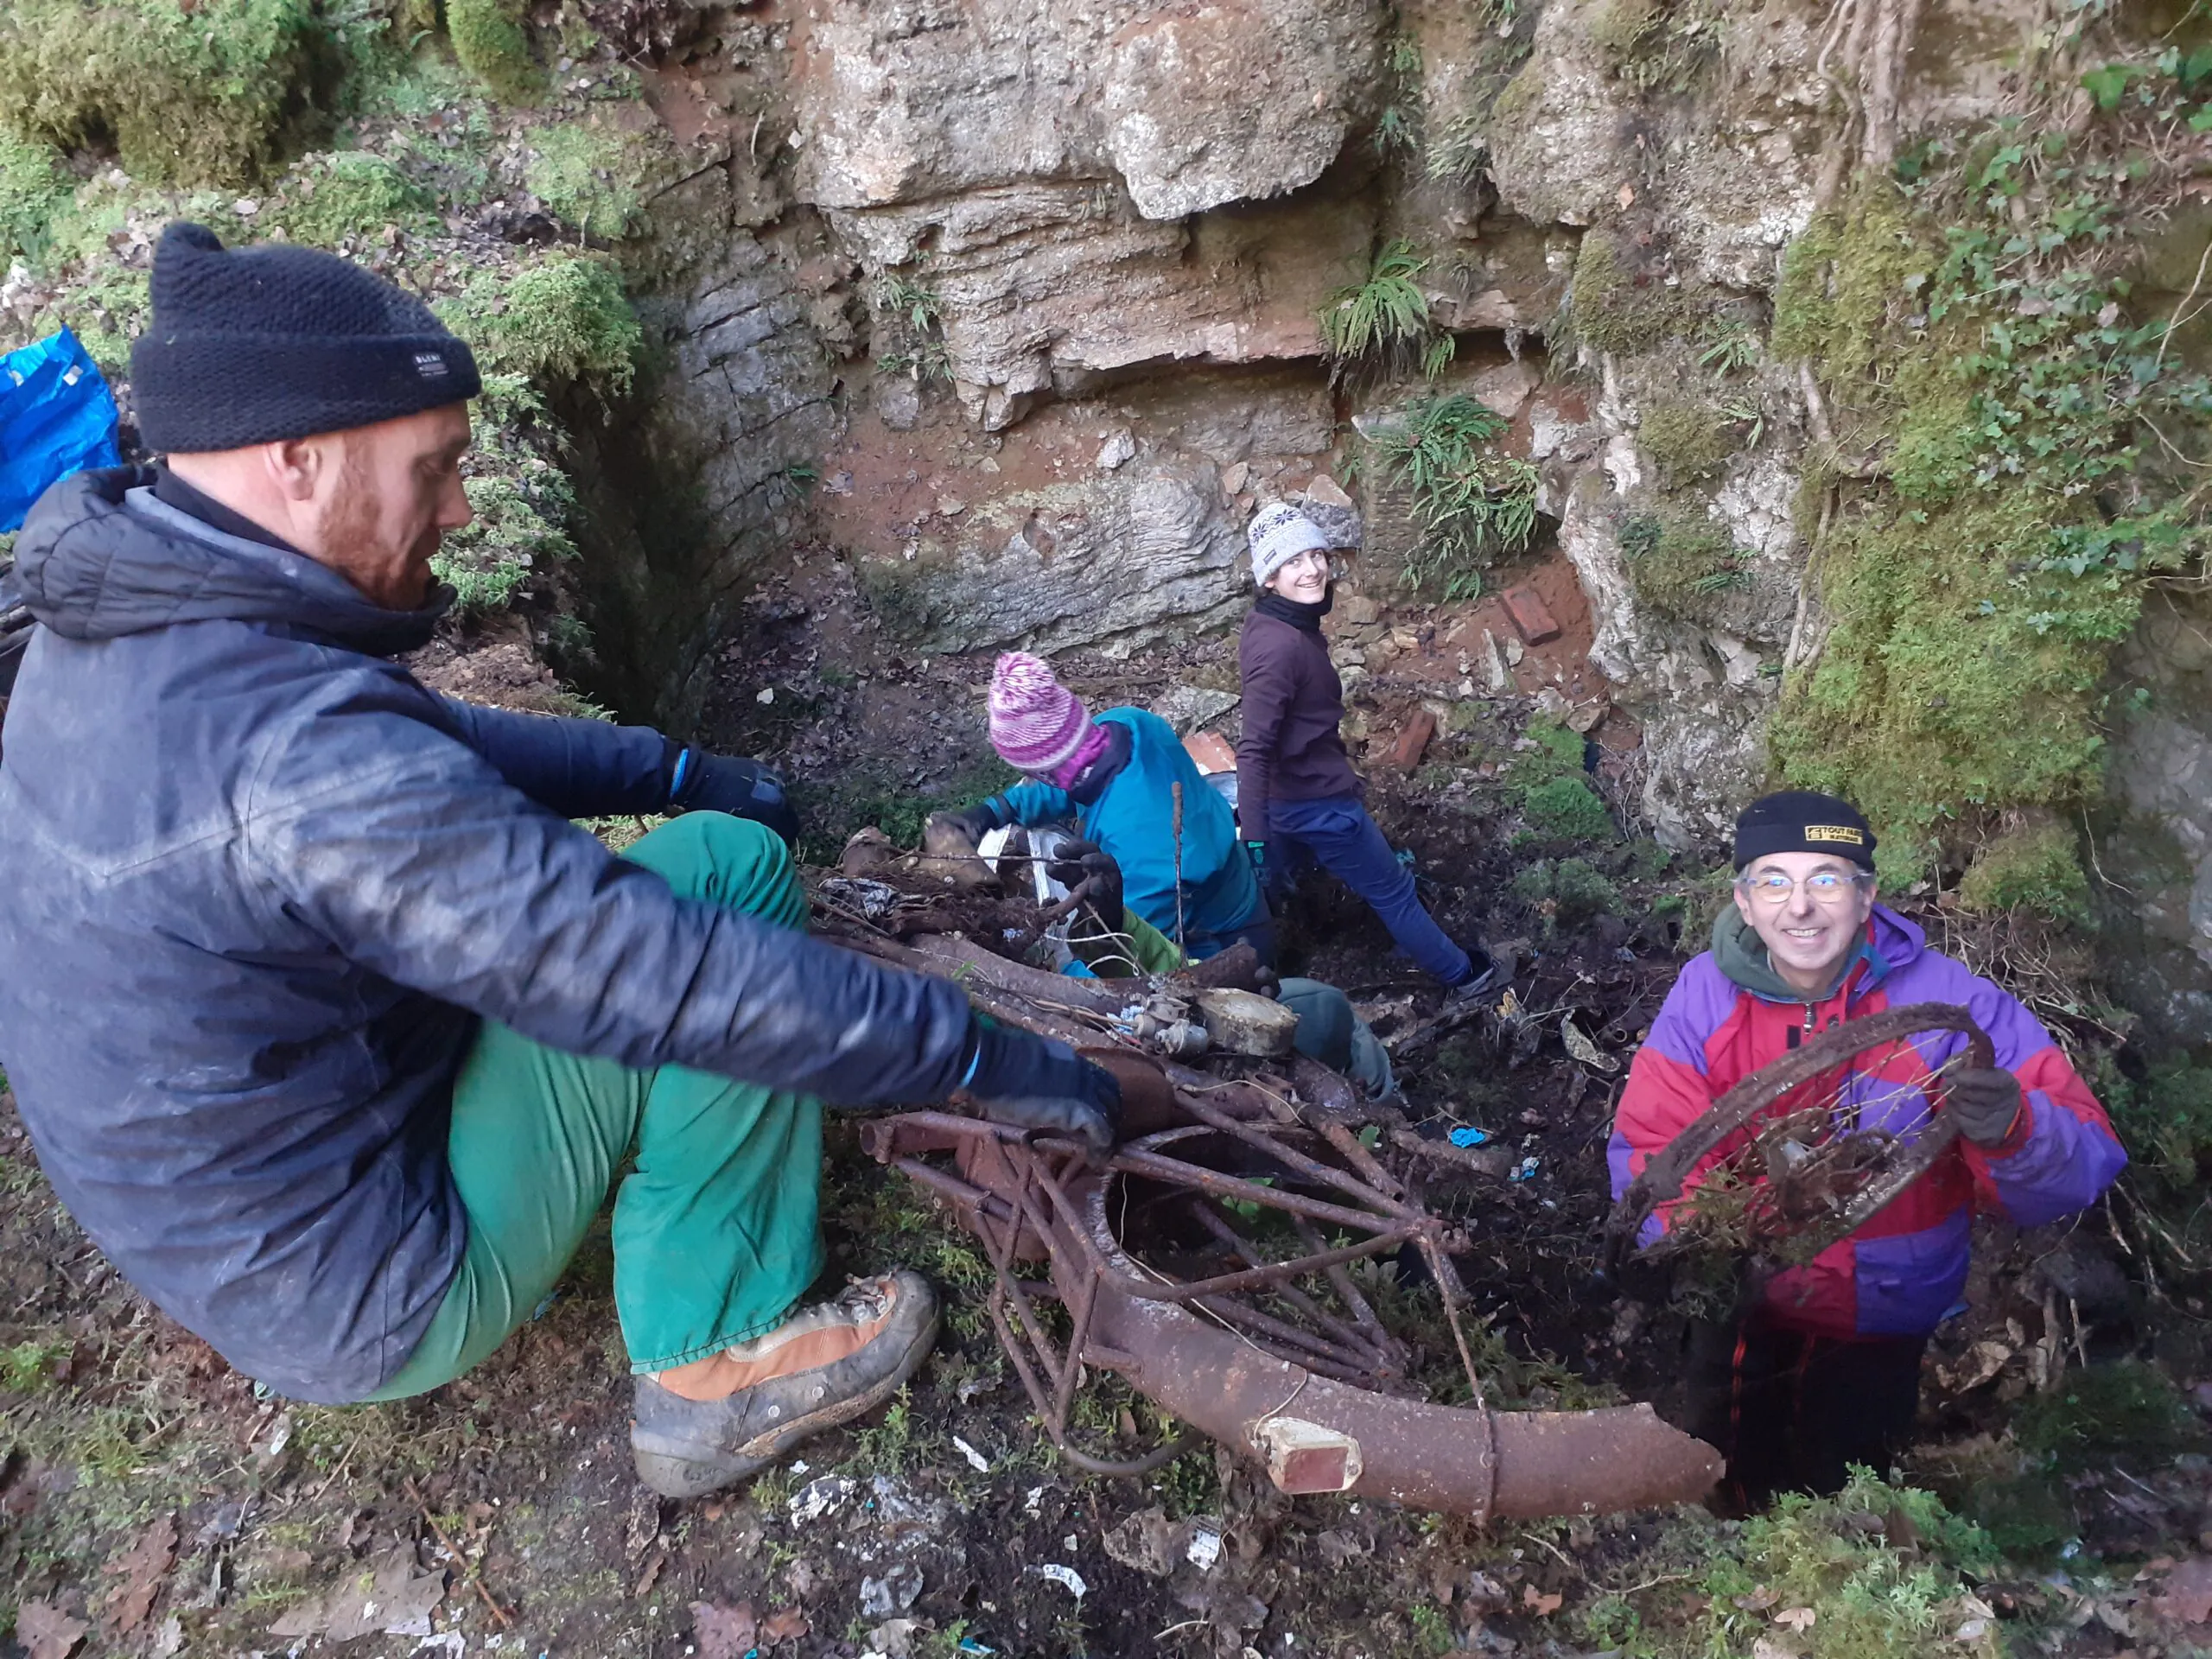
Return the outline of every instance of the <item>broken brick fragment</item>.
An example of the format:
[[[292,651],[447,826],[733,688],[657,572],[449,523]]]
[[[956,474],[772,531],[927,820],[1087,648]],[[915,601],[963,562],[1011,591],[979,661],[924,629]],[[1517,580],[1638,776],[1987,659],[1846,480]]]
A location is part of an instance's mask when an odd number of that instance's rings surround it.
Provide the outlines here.
[[[1386,764],[1402,771],[1410,772],[1416,766],[1435,732],[1437,722],[1433,714],[1424,709],[1415,712],[1399,733],[1388,755]]]
[[[1534,590],[1524,586],[1508,589],[1502,598],[1509,616],[1525,642],[1531,645],[1543,644],[1559,637],[1563,630]]]

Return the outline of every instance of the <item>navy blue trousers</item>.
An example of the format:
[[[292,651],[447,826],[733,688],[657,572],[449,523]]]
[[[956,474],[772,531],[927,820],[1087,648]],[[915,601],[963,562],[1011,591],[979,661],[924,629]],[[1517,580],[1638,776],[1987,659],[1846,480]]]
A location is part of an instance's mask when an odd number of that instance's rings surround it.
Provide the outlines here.
[[[1405,954],[1424,970],[1448,987],[1465,982],[1474,972],[1469,955],[1444,932],[1419,901],[1411,872],[1400,863],[1382,834],[1357,797],[1347,796],[1311,800],[1272,800],[1269,844],[1294,843],[1369,903]]]

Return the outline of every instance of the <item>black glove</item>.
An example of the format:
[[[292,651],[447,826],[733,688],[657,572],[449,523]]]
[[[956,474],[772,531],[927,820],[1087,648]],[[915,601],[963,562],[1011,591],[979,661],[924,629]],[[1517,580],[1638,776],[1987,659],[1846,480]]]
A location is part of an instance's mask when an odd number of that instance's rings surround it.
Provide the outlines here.
[[[779,775],[752,760],[715,755],[695,747],[680,748],[671,765],[672,783],[668,807],[673,812],[713,810],[756,821],[774,832],[796,851],[800,822],[786,798]]]
[[[1117,1080],[1103,1069],[1080,1058],[1066,1045],[976,1016],[972,1060],[964,1086],[990,1121],[1027,1129],[1043,1129],[1084,1141],[1100,1154],[1110,1150],[1118,1135],[1122,1095]]]
[[[1001,822],[989,802],[986,801],[957,810],[948,810],[931,814],[927,821],[929,826],[941,826],[960,832],[971,845],[979,842],[985,835],[1001,826]]]
[[[2001,1145],[2012,1130],[2023,1105],[2022,1090],[2017,1077],[2008,1071],[1993,1067],[1961,1070],[1949,1077],[1946,1090],[1949,1110],[1964,1136],[1979,1147],[1992,1148]]]
[[[1085,899],[1104,918],[1109,926],[1118,928],[1124,905],[1123,876],[1117,861],[1090,841],[1075,841],[1064,843],[1054,859],[1046,865],[1046,876],[1067,888],[1071,894],[1088,883]]]

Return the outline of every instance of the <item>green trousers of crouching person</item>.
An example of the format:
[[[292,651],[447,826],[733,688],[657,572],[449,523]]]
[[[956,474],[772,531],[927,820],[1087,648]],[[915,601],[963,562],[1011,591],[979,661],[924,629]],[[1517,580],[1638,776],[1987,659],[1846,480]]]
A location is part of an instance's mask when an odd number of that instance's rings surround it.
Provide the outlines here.
[[[821,1102],[671,1065],[645,1071],[553,1049],[488,1020],[455,1080],[448,1159],[469,1227],[461,1265],[414,1356],[372,1399],[392,1400],[437,1388],[480,1363],[540,1306],[574,1255],[612,1186],[615,1307],[633,1372],[658,1372],[715,1353],[779,1326],[823,1268],[824,1257],[818,1223],[823,1110]],[[675,892],[798,930],[808,906],[784,842],[760,824],[709,811],[684,816],[644,836],[623,856],[660,874]],[[636,1167],[615,1185],[617,1172],[633,1152]]]

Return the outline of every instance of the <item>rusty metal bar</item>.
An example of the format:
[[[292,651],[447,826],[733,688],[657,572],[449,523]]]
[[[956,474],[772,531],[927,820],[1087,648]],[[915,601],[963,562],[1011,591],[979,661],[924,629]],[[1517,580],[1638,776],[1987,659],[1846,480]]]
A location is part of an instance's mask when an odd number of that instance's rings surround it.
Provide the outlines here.
[[[1276,1293],[1345,1344],[1371,1349],[1378,1369],[1388,1368],[1389,1358],[1372,1339],[1380,1325],[1367,1329],[1336,1318],[1294,1283],[1284,1283],[1274,1287]],[[1252,1267],[1266,1265],[1242,1235],[1223,1220],[1200,1195],[1192,1195],[1191,1210],[1198,1221]],[[1344,1268],[1337,1267],[1328,1270],[1332,1282]],[[1319,1239],[1308,1239],[1309,1244],[1317,1243]]]

